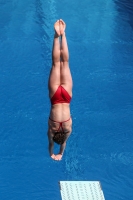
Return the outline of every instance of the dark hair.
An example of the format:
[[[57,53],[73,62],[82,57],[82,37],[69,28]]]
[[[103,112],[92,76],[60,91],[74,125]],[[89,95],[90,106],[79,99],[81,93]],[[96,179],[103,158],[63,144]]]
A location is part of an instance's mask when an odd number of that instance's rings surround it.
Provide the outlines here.
[[[58,144],[60,145],[64,143],[66,139],[66,134],[63,132],[56,132],[53,138],[53,141]]]

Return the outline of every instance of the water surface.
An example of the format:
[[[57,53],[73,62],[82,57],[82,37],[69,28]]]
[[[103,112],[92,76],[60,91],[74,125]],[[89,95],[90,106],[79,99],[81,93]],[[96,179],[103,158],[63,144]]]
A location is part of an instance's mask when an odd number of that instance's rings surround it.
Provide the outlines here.
[[[133,7],[131,1],[119,0],[115,1],[111,0],[105,1],[101,0],[87,1],[49,1],[36,0],[18,1],[15,0],[9,1],[0,0],[0,89],[1,93],[0,102],[0,122],[1,126],[0,133],[0,186],[1,190],[0,195],[0,200],[16,200],[20,199],[45,200],[60,199],[60,195],[58,183],[59,180],[100,180],[106,200],[133,200],[133,150],[132,146],[133,138],[133,103],[133,67]],[[70,65],[74,83],[73,94],[73,98],[71,106],[71,112],[73,120],[73,132],[68,142],[62,162],[55,162],[49,158],[48,152],[47,129],[47,120],[49,115],[50,103],[48,97],[47,82],[51,64],[51,54],[53,35],[53,23],[60,18],[64,19],[67,25],[66,33],[68,40],[70,55]]]

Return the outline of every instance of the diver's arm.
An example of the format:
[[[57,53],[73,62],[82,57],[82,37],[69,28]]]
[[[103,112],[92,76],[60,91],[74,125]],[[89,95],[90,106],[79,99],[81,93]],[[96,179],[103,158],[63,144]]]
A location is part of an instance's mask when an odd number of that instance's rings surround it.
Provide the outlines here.
[[[59,154],[63,155],[66,145],[66,140],[61,146],[60,144],[60,149]]]
[[[48,130],[48,136],[49,144],[49,148],[48,146],[50,156],[54,155],[53,154],[54,145],[53,138],[52,134],[50,130]]]
[[[49,153],[51,157],[53,154],[54,143],[50,143],[49,141]]]
[[[64,151],[66,147],[66,143],[71,133],[71,131],[66,134],[66,138],[65,142],[61,145],[60,144],[60,149],[59,154],[63,156]]]
[[[58,154],[56,155],[55,156],[55,160],[56,160],[60,161],[62,158],[66,145],[66,141],[61,145],[60,146],[60,150]]]

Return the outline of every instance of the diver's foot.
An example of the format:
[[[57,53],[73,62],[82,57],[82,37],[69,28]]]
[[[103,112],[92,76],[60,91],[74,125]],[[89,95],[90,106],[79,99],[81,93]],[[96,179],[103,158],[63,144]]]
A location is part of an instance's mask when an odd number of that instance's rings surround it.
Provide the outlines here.
[[[58,19],[54,25],[55,33],[58,38],[60,35],[60,21]]]
[[[63,35],[65,31],[66,26],[65,22],[61,19],[59,20],[60,28],[60,35]]]

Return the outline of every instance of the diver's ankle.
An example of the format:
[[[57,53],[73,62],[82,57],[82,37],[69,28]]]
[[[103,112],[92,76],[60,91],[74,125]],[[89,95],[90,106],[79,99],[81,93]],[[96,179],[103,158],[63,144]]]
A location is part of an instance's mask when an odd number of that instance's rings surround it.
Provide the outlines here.
[[[58,32],[55,32],[54,37],[54,38],[58,38],[60,36],[56,33]]]

